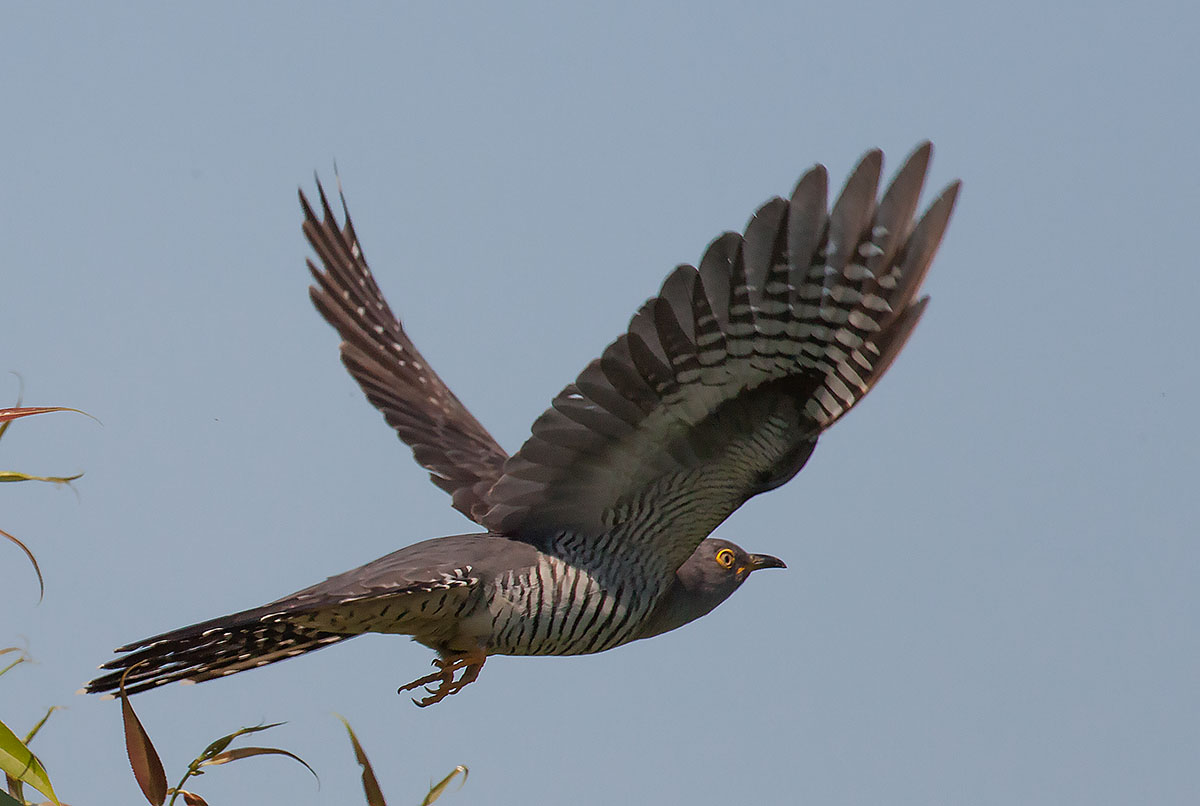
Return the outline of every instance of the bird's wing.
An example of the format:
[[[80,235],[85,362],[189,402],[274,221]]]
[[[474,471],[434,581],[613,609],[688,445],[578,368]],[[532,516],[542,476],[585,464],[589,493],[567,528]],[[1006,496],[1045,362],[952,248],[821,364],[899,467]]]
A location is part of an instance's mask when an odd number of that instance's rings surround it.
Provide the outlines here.
[[[342,336],[341,360],[369,399],[412,450],[416,461],[429,472],[434,483],[452,495],[453,507],[478,523],[487,509],[485,494],[500,476],[508,455],[449,389],[413,345],[376,284],[360,246],[342,196],[344,224],[340,225],[328,202],[324,189],[317,183],[322,216],[318,217],[301,190],[300,200],[305,216],[303,231],[323,266],[319,269],[311,259],[306,262],[317,284],[310,287],[311,300],[323,316]]]
[[[583,552],[620,552],[627,560],[678,567],[708,533],[752,495],[784,483],[802,467],[820,433],[851,409],[878,381],[909,337],[928,300],[915,297],[946,227],[960,185],[946,187],[914,227],[913,220],[932,149],[927,142],[915,150],[877,203],[882,154],[872,150],[860,160],[831,212],[827,212],[827,172],[819,165],[802,177],[790,198],[769,200],[749,221],[744,236],[728,232],[712,242],[697,268],[680,265],[633,318],[628,329],[555,398],[488,494],[490,508],[482,522],[490,529],[537,543],[567,532]]]

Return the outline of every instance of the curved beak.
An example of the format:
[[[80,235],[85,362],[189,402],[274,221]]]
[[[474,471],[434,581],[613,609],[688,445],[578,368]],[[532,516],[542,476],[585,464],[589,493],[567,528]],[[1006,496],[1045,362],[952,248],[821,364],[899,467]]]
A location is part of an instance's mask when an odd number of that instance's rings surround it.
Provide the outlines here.
[[[767,568],[787,568],[786,564],[778,558],[770,555],[760,554],[749,554],[750,561],[749,568],[751,571],[755,571]]]

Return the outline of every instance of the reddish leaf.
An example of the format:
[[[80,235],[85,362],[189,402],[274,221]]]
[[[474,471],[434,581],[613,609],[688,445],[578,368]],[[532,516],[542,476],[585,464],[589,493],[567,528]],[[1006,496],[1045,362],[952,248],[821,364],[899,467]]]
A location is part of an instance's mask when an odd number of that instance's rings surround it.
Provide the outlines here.
[[[18,407],[16,408],[6,408],[0,409],[0,423],[5,423],[22,417],[44,413],[60,411],[69,411],[91,416],[77,409],[66,407]]]
[[[179,790],[179,794],[183,797],[186,806],[208,806],[207,802],[204,798],[197,794],[186,790]]]
[[[37,576],[39,584],[39,604],[44,596],[44,580],[38,563],[34,555],[25,544],[4,530],[0,529],[0,535],[8,539],[20,548],[25,554],[31,563]]]
[[[166,798],[168,785],[161,761],[148,735],[129,702],[125,689],[123,675],[119,693],[122,704],[122,713],[127,754],[136,780],[144,795],[153,806],[162,806]],[[125,675],[132,671],[132,667],[126,670]]]

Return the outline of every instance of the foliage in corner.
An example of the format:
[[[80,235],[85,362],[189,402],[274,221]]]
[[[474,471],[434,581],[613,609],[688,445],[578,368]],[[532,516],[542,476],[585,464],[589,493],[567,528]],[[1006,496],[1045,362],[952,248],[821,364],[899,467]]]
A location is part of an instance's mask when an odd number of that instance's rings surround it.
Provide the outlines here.
[[[305,767],[316,778],[316,773],[308,763],[289,751],[274,747],[254,746],[230,747],[239,737],[278,727],[283,722],[242,728],[213,741],[188,764],[177,785],[169,786],[162,762],[146,730],[131,705],[122,679],[119,693],[126,750],[134,777],[147,802],[154,806],[174,806],[180,800],[187,806],[209,806],[204,797],[184,787],[193,779],[203,774],[209,768],[256,756],[275,755],[292,759]],[[58,806],[64,806],[55,793],[43,763],[27,746],[57,708],[52,706],[22,739],[0,721],[0,773],[4,774],[7,792],[0,790],[0,806],[32,806],[25,798],[24,787],[35,789]],[[387,806],[370,762],[349,723],[342,718],[351,741],[356,759],[362,769],[362,782],[368,806]],[[91,415],[69,407],[21,407],[19,399],[15,407],[0,408],[0,439],[14,420],[33,415],[65,411]],[[468,769],[460,764],[441,780],[430,786],[420,806],[430,806],[440,799],[454,781],[461,777],[460,787],[467,781]],[[68,485],[83,475],[52,476],[0,470],[0,482],[35,481]],[[0,536],[22,551],[34,569],[39,585],[39,603],[44,595],[44,579],[36,557],[26,544],[1,528]],[[17,647],[0,648],[0,656],[19,653],[14,659],[0,665],[0,677],[29,658]]]
[[[48,797],[55,803],[59,803],[43,764],[29,749],[29,744],[57,708],[52,706],[46,713],[23,738],[18,737],[6,724],[0,721],[0,772],[4,772],[8,793],[4,799],[0,799],[0,806],[9,806],[8,800],[24,806],[24,786],[28,785]],[[17,647],[0,648],[0,655],[16,652],[20,653],[16,658],[0,668],[0,676],[29,660],[28,656]]]
[[[229,749],[230,744],[241,736],[270,729],[284,723],[278,723],[242,728],[213,741],[189,763],[179,783],[174,787],[169,787],[161,760],[148,734],[131,706],[122,680],[119,694],[122,705],[122,713],[127,753],[134,776],[143,794],[152,806],[173,806],[181,796],[186,806],[208,806],[206,800],[197,793],[183,788],[190,779],[204,774],[206,767],[221,765],[246,758],[265,755],[277,755],[289,758],[301,764],[317,779],[316,773],[310,765],[298,756],[286,750],[270,747],[241,747]]]
[[[14,803],[25,806],[24,789],[26,785],[36,790],[56,804],[60,804],[42,761],[29,749],[29,744],[56,708],[52,707],[34,727],[22,738],[4,723],[0,721],[0,772],[4,773],[7,793],[0,792],[0,806],[9,806]],[[14,421],[27,416],[60,411],[84,412],[65,407],[21,407],[19,399],[16,407],[0,408],[0,439]],[[83,475],[65,476],[42,476],[13,471],[0,471],[0,482],[38,481],[61,484],[67,484]],[[44,579],[35,556],[23,542],[8,532],[0,529],[0,536],[18,547],[33,566],[39,585],[39,603],[44,595]],[[1,676],[29,658],[22,652],[15,659],[0,668]],[[21,651],[14,647],[0,648],[0,655]]]
[[[18,399],[18,406],[0,409],[0,437],[1,439],[14,420],[33,415],[53,412],[68,411],[89,415],[76,409],[65,407],[21,407]],[[37,481],[60,484],[67,484],[81,477],[82,473],[69,476],[40,476],[14,471],[0,471],[0,482]],[[44,596],[44,580],[38,563],[32,551],[21,540],[0,528],[0,535],[17,546],[26,556],[33,567],[39,583],[39,603]]]

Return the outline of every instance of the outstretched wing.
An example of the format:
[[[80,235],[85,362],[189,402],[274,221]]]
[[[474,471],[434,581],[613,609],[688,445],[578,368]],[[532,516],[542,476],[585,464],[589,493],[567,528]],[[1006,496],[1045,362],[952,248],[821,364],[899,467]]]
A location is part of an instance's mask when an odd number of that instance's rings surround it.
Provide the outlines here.
[[[914,227],[912,222],[932,150],[925,142],[909,157],[880,201],[875,202],[883,158],[878,150],[864,155],[831,212],[827,212],[827,173],[820,165],[803,176],[789,200],[775,198],[757,211],[743,235],[728,232],[711,243],[698,268],[679,266],[633,318],[628,329],[555,398],[487,496],[490,508],[482,522],[492,530],[538,542],[566,533],[581,552],[618,552],[628,561],[677,568],[708,533],[751,496],[789,480],[806,461],[820,433],[849,411],[878,381],[909,337],[928,300],[915,298],[946,227],[959,185],[948,186]]]
[[[319,219],[301,190],[299,198],[306,217],[302,229],[324,267],[319,270],[311,259],[306,262],[317,284],[310,287],[310,297],[322,316],[342,335],[341,356],[344,364],[374,406],[378,408],[403,441],[412,448],[415,460],[430,473],[433,482],[452,495],[453,507],[478,523],[487,509],[484,496],[501,474],[508,455],[435,373],[413,345],[376,284],[361,249],[342,196],[344,224],[339,226],[322,187],[317,183],[322,215]]]

